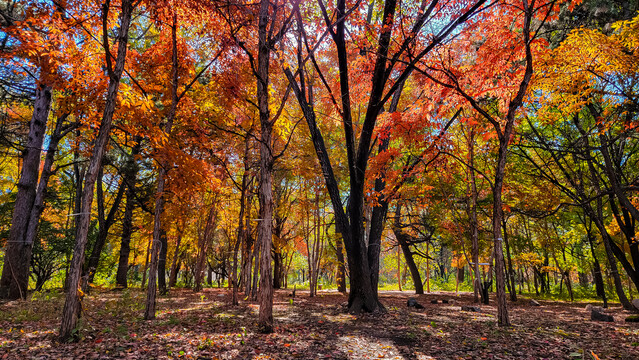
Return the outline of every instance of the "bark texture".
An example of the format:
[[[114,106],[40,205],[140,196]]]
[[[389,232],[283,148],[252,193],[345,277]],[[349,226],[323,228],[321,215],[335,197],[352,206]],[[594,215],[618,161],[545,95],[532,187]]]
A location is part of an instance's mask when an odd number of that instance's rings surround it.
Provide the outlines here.
[[[273,329],[273,280],[271,266],[273,195],[272,174],[273,170],[272,137],[273,124],[270,119],[268,86],[269,82],[269,60],[270,55],[269,40],[267,36],[269,19],[269,0],[261,0],[260,5],[258,25],[258,46],[257,93],[261,131],[260,140],[260,172],[258,198],[260,207],[258,229],[258,239],[256,245],[260,247],[260,275],[258,328],[261,333],[271,333]]]

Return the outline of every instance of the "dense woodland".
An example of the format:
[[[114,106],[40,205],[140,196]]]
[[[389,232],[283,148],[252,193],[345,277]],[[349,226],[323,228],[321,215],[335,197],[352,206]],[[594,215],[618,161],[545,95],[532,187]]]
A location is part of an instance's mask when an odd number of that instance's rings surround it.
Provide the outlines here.
[[[495,303],[497,326],[511,325],[510,306],[522,295],[539,298],[594,299],[633,310],[632,299],[639,295],[639,1],[564,0],[189,0],[21,1],[0,1],[0,247],[0,299],[26,299],[48,292],[62,292],[64,307],[59,309],[58,339],[79,339],[78,322],[91,311],[82,303],[92,292],[128,288],[144,289],[144,320],[155,319],[162,306],[158,299],[182,288],[227,287],[229,306],[248,301],[258,306],[256,331],[268,334],[276,330],[273,314],[274,289],[307,290],[310,298],[329,288],[348,294],[346,308],[351,314],[386,313],[389,307],[380,294],[385,290],[413,290],[417,295],[437,290],[468,291],[476,303]]]

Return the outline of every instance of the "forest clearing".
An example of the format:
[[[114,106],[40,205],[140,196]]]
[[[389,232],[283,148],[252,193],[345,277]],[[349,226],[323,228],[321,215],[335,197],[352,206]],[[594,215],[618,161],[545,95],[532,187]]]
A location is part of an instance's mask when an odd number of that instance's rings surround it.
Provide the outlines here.
[[[275,332],[269,335],[255,333],[257,309],[255,303],[243,302],[238,306],[231,306],[229,289],[208,288],[197,294],[189,289],[175,290],[159,300],[160,311],[155,322],[142,321],[144,294],[138,290],[115,291],[97,291],[84,302],[86,314],[82,326],[83,338],[76,343],[57,343],[56,334],[62,300],[60,294],[50,299],[38,299],[29,303],[22,301],[1,305],[0,358],[20,359],[330,359],[595,359],[592,354],[601,359],[636,359],[639,352],[639,325],[623,321],[626,316],[618,305],[608,309],[615,322],[592,322],[584,303],[570,303],[558,301],[540,301],[540,306],[532,306],[525,298],[510,306],[513,326],[509,328],[496,328],[496,306],[481,306],[481,312],[460,311],[460,306],[473,304],[472,293],[437,292],[416,296],[408,291],[383,291],[379,297],[388,310],[386,314],[354,316],[345,312],[347,296],[334,291],[319,291],[316,297],[310,298],[308,291],[299,291],[293,300],[289,291],[276,291],[274,302]],[[418,310],[405,306],[408,298],[416,298],[426,308]]]
[[[589,359],[639,359],[639,13],[639,1],[604,0],[0,0],[0,358],[230,358]]]

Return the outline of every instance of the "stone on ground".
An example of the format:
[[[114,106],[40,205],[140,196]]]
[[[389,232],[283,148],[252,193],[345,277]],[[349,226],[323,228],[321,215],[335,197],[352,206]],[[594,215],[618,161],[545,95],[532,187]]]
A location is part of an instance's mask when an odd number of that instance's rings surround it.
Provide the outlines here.
[[[591,311],[591,320],[596,321],[610,322],[614,322],[614,320],[613,316],[604,313],[594,308]]]
[[[477,312],[481,312],[481,308],[477,306],[474,306],[465,305],[461,306],[461,308],[462,311]]]

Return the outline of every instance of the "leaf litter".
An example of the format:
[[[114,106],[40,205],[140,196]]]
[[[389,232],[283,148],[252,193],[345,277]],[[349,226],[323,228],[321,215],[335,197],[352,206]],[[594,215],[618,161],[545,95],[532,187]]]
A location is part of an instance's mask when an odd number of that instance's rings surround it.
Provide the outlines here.
[[[86,297],[79,331],[80,339],[77,343],[58,343],[57,334],[64,297],[60,294],[24,301],[0,303],[0,359],[265,359],[596,359],[639,359],[639,324],[622,321],[628,314],[617,306],[607,311],[615,317],[615,323],[592,322],[584,304],[544,300],[541,307],[531,307],[525,299],[508,305],[513,327],[501,328],[496,325],[496,308],[492,299],[490,306],[482,305],[480,313],[461,311],[461,305],[473,305],[471,294],[436,293],[417,295],[407,292],[380,292],[380,299],[387,309],[387,313],[353,316],[346,312],[347,296],[333,291],[321,291],[313,299],[301,290],[292,302],[287,290],[276,290],[274,303],[275,333],[266,335],[255,332],[257,304],[245,301],[234,307],[230,305],[230,291],[226,289],[205,289],[201,294],[185,289],[174,289],[167,295],[159,298],[157,320],[142,321],[145,294],[138,290],[110,291],[96,289]],[[416,298],[425,308],[421,310],[405,307],[408,297]],[[453,304],[431,303],[435,299],[455,300]]]

